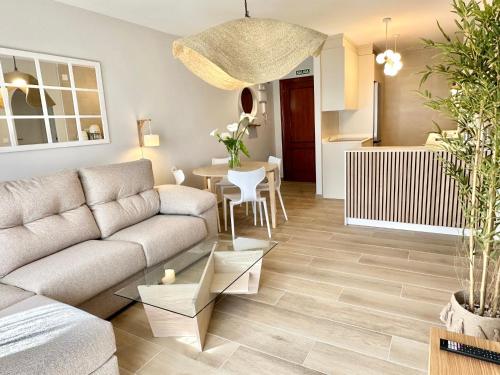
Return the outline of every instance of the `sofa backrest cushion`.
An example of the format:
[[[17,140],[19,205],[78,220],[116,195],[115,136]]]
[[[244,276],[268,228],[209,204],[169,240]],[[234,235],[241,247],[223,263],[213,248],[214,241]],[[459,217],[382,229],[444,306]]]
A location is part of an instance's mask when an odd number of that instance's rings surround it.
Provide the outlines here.
[[[12,181],[0,183],[0,277],[4,276],[15,269],[80,242],[101,237],[100,233],[91,212],[85,203],[85,198],[77,172],[71,171],[25,180]]]
[[[119,230],[147,219],[159,213],[160,203],[159,196],[154,187],[154,180],[151,162],[145,158],[137,161],[82,169],[79,172],[88,205],[91,209],[101,232],[102,238],[107,238]]]

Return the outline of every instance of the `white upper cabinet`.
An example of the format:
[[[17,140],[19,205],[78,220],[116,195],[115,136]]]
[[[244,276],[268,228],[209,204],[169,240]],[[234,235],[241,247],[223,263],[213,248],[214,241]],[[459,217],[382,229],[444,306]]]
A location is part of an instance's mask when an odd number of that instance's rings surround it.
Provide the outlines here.
[[[354,110],[358,108],[358,54],[355,46],[344,37],[342,33],[338,35],[330,36],[326,42],[321,55],[321,84],[322,90],[321,97],[322,111]]]

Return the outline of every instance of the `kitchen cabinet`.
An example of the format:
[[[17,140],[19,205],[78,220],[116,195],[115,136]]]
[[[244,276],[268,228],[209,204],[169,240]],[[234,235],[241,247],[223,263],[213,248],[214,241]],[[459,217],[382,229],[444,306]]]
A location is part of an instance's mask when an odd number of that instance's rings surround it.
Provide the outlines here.
[[[341,34],[328,38],[321,54],[321,107],[322,111],[354,110],[358,108],[358,54],[355,46]]]

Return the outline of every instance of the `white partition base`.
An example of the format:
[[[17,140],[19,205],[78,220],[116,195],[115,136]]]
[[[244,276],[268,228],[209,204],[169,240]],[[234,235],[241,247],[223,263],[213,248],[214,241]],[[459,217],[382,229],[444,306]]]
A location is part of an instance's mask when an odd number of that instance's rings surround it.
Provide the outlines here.
[[[396,222],[352,218],[345,218],[345,225],[353,225],[394,229],[413,231],[442,234],[461,236],[464,235],[468,235],[468,231],[461,228],[446,227],[416,224]]]

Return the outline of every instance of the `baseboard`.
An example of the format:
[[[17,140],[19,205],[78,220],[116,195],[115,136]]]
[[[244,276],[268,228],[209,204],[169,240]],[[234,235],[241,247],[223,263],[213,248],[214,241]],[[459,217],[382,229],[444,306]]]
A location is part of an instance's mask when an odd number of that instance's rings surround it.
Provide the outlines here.
[[[406,223],[385,221],[377,220],[359,219],[355,218],[345,218],[345,225],[353,225],[373,227],[414,231],[442,234],[453,235],[460,236],[468,234],[468,230],[464,230],[463,228],[446,227],[417,224]]]

